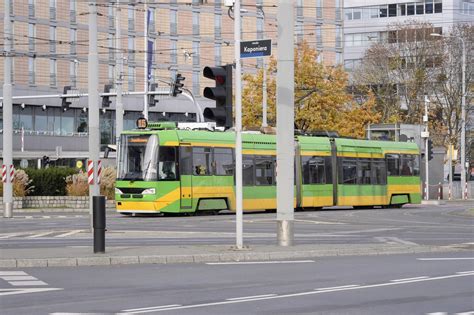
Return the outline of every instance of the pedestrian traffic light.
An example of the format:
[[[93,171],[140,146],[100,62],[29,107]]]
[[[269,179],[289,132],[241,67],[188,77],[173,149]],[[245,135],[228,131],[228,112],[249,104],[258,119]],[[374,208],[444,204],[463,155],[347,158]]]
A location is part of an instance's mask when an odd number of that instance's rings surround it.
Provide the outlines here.
[[[428,156],[428,160],[432,160],[433,158],[433,148],[432,141],[430,140],[428,140],[427,145]]]
[[[216,102],[215,108],[205,108],[204,113],[203,112],[205,118],[215,121],[217,126],[228,128],[232,128],[233,124],[232,101],[232,64],[227,64],[229,65],[214,67],[205,67],[203,73],[204,77],[211,79],[215,81],[215,87],[205,87],[204,92],[204,97],[215,100]]]
[[[43,167],[47,167],[50,163],[50,161],[49,157],[45,155],[45,156],[42,157],[42,165]]]
[[[63,111],[67,111],[69,108],[71,104],[71,102],[70,100],[69,102],[67,97],[61,97],[61,106],[63,110]],[[64,86],[63,91],[63,95],[69,94],[68,93],[69,91],[73,89],[72,88],[71,86]]]
[[[149,107],[156,106],[156,105],[159,101],[156,94],[148,94],[148,105]],[[156,83],[152,83],[150,86],[149,92],[155,92],[158,86],[158,84]]]
[[[112,103],[110,99],[110,96],[102,96],[102,106],[103,108],[108,107],[110,107],[111,102]],[[104,93],[109,93],[111,92],[112,86],[111,84],[105,84],[104,87]]]
[[[184,84],[180,82],[185,80],[185,78],[179,73],[177,73],[173,86],[172,96],[176,97],[177,95],[182,93],[183,92],[182,89],[184,85]]]

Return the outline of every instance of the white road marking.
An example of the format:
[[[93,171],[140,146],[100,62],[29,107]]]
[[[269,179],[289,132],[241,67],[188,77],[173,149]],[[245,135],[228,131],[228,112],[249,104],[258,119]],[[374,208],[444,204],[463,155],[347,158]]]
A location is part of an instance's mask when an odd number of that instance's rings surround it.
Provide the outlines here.
[[[229,298],[225,300],[232,301],[241,300],[245,300],[264,297],[276,296],[278,294],[265,294],[267,295],[263,295],[249,296],[245,297]]]
[[[26,275],[16,275],[14,276],[1,276],[0,278],[1,278],[6,281],[17,281],[32,280],[36,280],[38,279],[32,276]]]
[[[48,231],[50,232],[45,232],[37,234],[32,235],[27,237],[28,238],[37,238],[41,237],[54,233],[54,231]]]
[[[401,279],[391,280],[389,281],[395,282],[410,281],[410,280],[425,279],[429,277],[425,276],[422,276],[420,277],[409,278]]]
[[[347,285],[343,286],[329,287],[323,288],[319,288],[313,290],[322,291],[328,290],[343,289],[350,288],[359,287],[359,285]]]
[[[313,260],[302,260],[298,261],[256,261],[232,262],[224,262],[208,263],[205,264],[209,265],[239,265],[258,264],[279,264],[298,263],[309,263],[316,262]]]
[[[228,304],[250,302],[262,300],[277,299],[295,297],[310,295],[321,294],[340,291],[356,290],[373,288],[398,285],[421,282],[438,280],[455,278],[469,276],[472,274],[456,274],[454,275],[440,276],[431,278],[411,280],[402,282],[393,282],[383,283],[368,285],[364,285],[353,287],[341,287],[333,289],[319,290],[289,294],[270,296],[250,299],[242,300],[237,300],[206,303],[181,306],[162,307],[158,309],[148,310],[141,311],[141,313],[150,312],[157,312],[175,310],[187,309],[204,307],[211,306],[224,305]]]
[[[69,232],[58,235],[57,235],[54,237],[60,238],[64,237],[69,236],[80,233],[85,230],[72,230],[74,231],[69,231]]]
[[[63,290],[63,288],[24,288],[22,289],[0,289],[0,296],[13,295],[22,294],[35,293],[51,291]]]
[[[473,271],[469,271],[459,272],[455,272],[458,274],[470,274],[474,273],[474,269]]]
[[[0,276],[13,276],[28,275],[28,274],[22,271],[0,271]]]
[[[474,311],[469,311],[467,312],[457,313],[457,315],[474,315]]]
[[[0,236],[0,239],[6,239],[22,235],[22,234],[26,234],[24,232],[22,233],[13,233],[5,234]]]
[[[474,260],[474,257],[442,257],[438,258],[417,258],[417,260],[424,261],[443,261],[460,260]]]
[[[412,242],[400,239],[401,238],[393,237],[375,237],[376,240],[383,243],[394,244],[413,245],[419,245],[416,243]]]
[[[155,306],[153,307],[139,308],[123,310],[122,312],[139,313],[143,312],[141,311],[147,312],[151,312],[155,310],[164,308],[175,307],[182,306],[177,304],[173,304],[171,305]]]
[[[427,315],[447,315],[447,313],[445,312],[434,312],[430,313],[425,314]]]
[[[45,282],[41,281],[37,280],[39,281],[10,281],[9,283],[14,286],[40,286],[49,285]]]

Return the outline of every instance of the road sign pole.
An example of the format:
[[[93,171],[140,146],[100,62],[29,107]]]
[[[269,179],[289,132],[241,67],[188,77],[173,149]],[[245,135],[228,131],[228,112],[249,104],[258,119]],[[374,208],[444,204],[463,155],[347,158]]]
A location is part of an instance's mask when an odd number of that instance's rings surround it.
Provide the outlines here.
[[[281,246],[292,246],[294,236],[293,231],[294,209],[294,97],[294,46],[293,42],[294,30],[294,19],[293,15],[294,9],[292,0],[280,0],[278,6],[277,18],[278,24],[278,42],[277,65],[277,232],[278,244]]]
[[[239,250],[243,248],[243,206],[242,159],[242,141],[241,137],[242,121],[241,90],[241,72],[240,43],[241,39],[240,24],[241,26],[240,0],[235,0],[234,9],[234,26],[235,48],[235,128],[235,142],[236,168],[235,172],[236,184],[236,194],[235,198],[236,202],[236,246]]]
[[[10,5],[14,2],[10,1],[4,1],[4,48],[5,52],[4,65],[3,104],[3,163],[7,168],[6,182],[3,183],[4,217],[9,218],[13,217],[13,189],[9,169],[12,164],[13,166],[13,150],[12,143],[13,131],[12,94],[12,84],[11,80],[12,62],[12,58],[11,54],[13,38],[12,25],[10,14],[11,10]]]

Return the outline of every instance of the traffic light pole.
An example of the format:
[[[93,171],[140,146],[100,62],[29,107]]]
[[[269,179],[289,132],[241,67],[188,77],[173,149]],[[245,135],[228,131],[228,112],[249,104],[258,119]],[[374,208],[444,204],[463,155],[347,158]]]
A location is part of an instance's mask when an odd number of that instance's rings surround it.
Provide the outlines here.
[[[4,212],[3,214],[5,218],[11,218],[13,215],[13,187],[10,169],[13,164],[13,147],[12,143],[13,131],[13,118],[12,84],[11,80],[12,62],[12,58],[11,54],[13,38],[12,37],[12,26],[10,14],[10,5],[14,2],[10,1],[4,1],[4,44],[5,56],[4,61],[3,106],[3,167],[6,167],[6,182],[3,183],[3,192]]]
[[[294,235],[293,229],[294,217],[294,46],[293,42],[294,30],[294,6],[292,0],[279,0],[277,16],[278,26],[277,71],[277,233],[278,245],[283,246],[292,246]]]
[[[242,115],[241,92],[242,87],[241,82],[241,62],[240,58],[241,24],[240,0],[235,0],[234,7],[234,22],[235,52],[235,140],[236,170],[235,168],[236,188],[236,234],[236,245],[237,249],[243,249],[243,190],[242,167],[242,140],[241,136],[242,124]]]
[[[120,21],[121,11],[120,7],[121,5],[120,0],[117,0],[115,7],[115,24],[116,28],[115,45],[117,56],[116,82],[116,91],[117,95],[116,100],[116,111],[115,115],[116,119],[116,144],[118,149],[120,146],[120,135],[123,130],[123,115],[124,117],[123,108],[122,94],[123,66],[123,58],[121,50],[121,26]]]

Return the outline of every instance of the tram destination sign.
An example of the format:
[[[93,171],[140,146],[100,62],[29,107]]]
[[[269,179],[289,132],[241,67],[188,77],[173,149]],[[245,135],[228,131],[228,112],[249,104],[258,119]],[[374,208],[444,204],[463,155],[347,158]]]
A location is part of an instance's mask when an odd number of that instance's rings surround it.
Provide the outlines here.
[[[240,57],[243,58],[253,58],[269,56],[271,55],[271,39],[266,39],[264,40],[244,41],[240,43]]]

